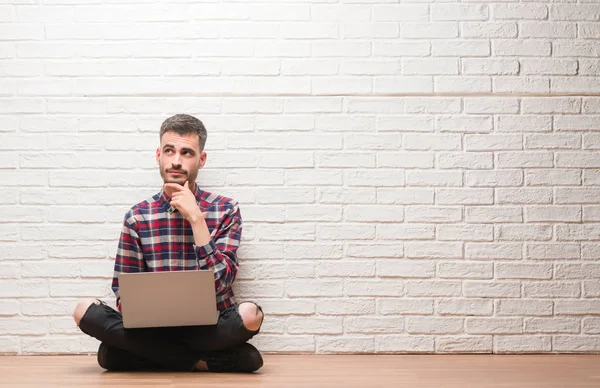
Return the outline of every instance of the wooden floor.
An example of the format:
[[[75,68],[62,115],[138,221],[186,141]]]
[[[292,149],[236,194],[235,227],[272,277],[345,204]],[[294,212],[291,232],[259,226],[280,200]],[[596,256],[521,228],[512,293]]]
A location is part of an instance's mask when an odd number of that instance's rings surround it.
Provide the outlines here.
[[[0,356],[0,386],[5,387],[175,387],[218,387],[222,388],[269,387],[387,387],[497,388],[517,387],[522,388],[555,388],[600,387],[600,355],[386,355],[266,355],[264,368],[252,375],[232,374],[150,372],[121,373],[104,371],[97,365],[95,356]]]

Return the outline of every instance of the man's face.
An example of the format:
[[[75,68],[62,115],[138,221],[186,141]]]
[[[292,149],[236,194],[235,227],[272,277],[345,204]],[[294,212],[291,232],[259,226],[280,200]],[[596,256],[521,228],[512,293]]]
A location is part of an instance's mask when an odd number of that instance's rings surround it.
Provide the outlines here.
[[[203,167],[206,161],[206,152],[200,151],[199,140],[197,134],[181,135],[174,132],[167,132],[163,134],[160,147],[156,151],[156,159],[159,164],[161,177],[165,183],[177,183],[183,185],[187,179],[191,188],[192,190],[198,174],[198,170]]]

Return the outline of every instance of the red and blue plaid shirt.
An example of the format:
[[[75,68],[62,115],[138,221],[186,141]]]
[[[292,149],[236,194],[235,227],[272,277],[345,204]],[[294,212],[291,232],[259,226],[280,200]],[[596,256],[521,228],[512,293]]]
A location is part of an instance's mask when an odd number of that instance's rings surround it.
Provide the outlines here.
[[[191,224],[175,209],[170,204],[170,199],[162,190],[151,198],[135,205],[126,213],[116,256],[112,288],[117,298],[117,308],[121,310],[118,279],[118,274],[122,272],[142,272],[209,269],[214,270],[217,309],[222,310],[237,303],[231,287],[237,273],[238,265],[236,252],[240,243],[242,228],[242,221],[238,203],[229,198],[213,194],[202,190],[196,185],[195,195],[199,207],[205,215],[206,222],[212,238],[210,242],[203,246],[195,246]]]

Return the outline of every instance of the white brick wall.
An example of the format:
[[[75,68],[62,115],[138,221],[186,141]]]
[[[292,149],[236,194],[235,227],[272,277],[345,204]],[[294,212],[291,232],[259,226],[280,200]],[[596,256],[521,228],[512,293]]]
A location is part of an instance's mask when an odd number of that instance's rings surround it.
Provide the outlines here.
[[[404,1],[338,0],[171,2],[148,1],[141,5],[131,1],[9,0],[0,3],[0,354],[95,352],[98,343],[76,330],[70,316],[78,297],[95,296],[114,303],[109,281],[122,216],[129,207],[157,191],[161,181],[153,158],[160,124],[168,115],[184,112],[200,117],[209,129],[208,162],[199,179],[204,188],[240,200],[245,225],[236,290],[240,300],[255,299],[268,314],[261,335],[252,341],[263,351],[323,353],[457,353],[600,352],[600,76],[599,1]]]

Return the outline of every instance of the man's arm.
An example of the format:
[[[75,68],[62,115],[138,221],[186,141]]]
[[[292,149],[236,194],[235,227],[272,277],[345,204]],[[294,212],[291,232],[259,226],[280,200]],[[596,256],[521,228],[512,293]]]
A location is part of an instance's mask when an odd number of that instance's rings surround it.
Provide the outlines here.
[[[240,242],[242,230],[242,221],[238,203],[234,203],[232,207],[226,212],[225,216],[221,221],[213,239],[211,237],[204,218],[193,223],[192,228],[194,235],[194,250],[200,269],[213,269],[215,278],[215,288],[218,295],[222,295],[229,291],[237,273],[238,267],[237,252]]]
[[[117,307],[121,312],[121,307],[119,291],[118,274],[122,272],[142,272],[146,271],[146,267],[141,247],[139,236],[136,229],[137,224],[133,216],[132,212],[128,212],[125,216],[124,222],[120,236],[117,253],[115,260],[114,273],[112,283],[112,289],[117,299],[116,301]]]

